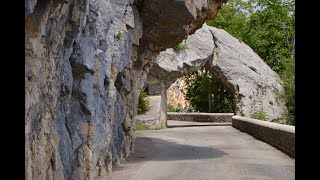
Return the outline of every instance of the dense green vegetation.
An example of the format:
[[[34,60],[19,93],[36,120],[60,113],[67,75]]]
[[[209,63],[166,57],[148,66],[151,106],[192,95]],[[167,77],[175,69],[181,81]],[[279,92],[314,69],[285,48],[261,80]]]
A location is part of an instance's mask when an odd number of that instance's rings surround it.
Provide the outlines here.
[[[224,88],[221,84],[214,79],[206,69],[202,69],[201,71],[195,72],[184,76],[186,83],[186,93],[185,98],[190,102],[191,108],[195,110],[200,112],[219,113],[226,113],[233,112],[233,99],[232,94],[228,92],[228,90]]]
[[[145,112],[150,108],[148,96],[146,92],[145,91],[141,91],[138,99],[138,110],[137,110],[138,112],[136,113],[141,114]]]
[[[175,107],[174,105],[170,104],[168,104],[167,107],[167,112],[183,112],[183,109],[179,107]]]
[[[251,47],[273,70],[279,74],[282,80],[284,89],[285,91],[281,94],[285,101],[289,112],[285,117],[290,124],[295,124],[294,118],[295,110],[295,27],[295,19],[294,0],[247,0],[246,2],[241,0],[228,0],[228,3],[223,6],[216,19],[207,22],[208,25],[223,29],[235,37],[239,39]]]

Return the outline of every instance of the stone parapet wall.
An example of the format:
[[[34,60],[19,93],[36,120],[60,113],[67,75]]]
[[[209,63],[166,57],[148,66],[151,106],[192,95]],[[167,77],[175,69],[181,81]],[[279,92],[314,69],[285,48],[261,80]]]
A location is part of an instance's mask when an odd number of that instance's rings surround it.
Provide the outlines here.
[[[210,122],[227,123],[231,123],[232,121],[232,115],[233,117],[234,113],[182,113],[172,112],[168,112],[167,115],[168,120],[186,121],[201,122]]]
[[[232,118],[232,126],[235,128],[239,129],[239,130],[247,133],[258,139],[263,141],[277,148],[285,153],[291,157],[295,157],[295,126],[286,125],[270,122],[253,119],[244,117],[234,116]]]

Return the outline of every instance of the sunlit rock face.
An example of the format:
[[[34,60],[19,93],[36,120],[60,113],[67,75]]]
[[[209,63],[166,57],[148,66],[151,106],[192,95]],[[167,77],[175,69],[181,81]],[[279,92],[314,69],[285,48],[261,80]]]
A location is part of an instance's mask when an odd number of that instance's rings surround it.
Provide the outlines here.
[[[147,82],[151,85],[161,81],[165,82],[167,88],[177,79],[184,74],[196,71],[204,67],[208,69],[216,79],[232,92],[234,96],[234,108],[237,115],[249,117],[254,113],[261,110],[265,112],[269,120],[278,118],[287,113],[284,102],[280,97],[280,92],[283,91],[279,77],[250,47],[232,36],[225,31],[214,27],[204,25],[193,34],[186,39],[184,48],[176,49],[170,48],[163,51],[158,55],[156,62],[148,74]]]
[[[221,6],[221,0],[182,1],[178,0],[85,0],[81,1],[75,0],[25,0],[25,169],[25,179],[96,179],[104,176],[112,170],[112,164],[119,164],[121,158],[128,156],[134,148],[134,123],[137,112],[137,99],[149,71],[159,52],[168,48],[176,46],[180,41],[200,27],[207,18],[213,18]]]
[[[187,101],[185,97],[186,91],[185,86],[186,88],[186,83],[184,79],[182,78],[180,78],[173,82],[167,90],[167,104],[176,107],[182,108],[186,108],[190,105],[189,101]]]

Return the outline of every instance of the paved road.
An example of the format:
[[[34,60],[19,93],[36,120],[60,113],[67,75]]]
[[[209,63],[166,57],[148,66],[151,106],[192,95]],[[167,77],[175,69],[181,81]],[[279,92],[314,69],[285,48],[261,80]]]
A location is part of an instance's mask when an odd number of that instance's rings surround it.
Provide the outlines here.
[[[120,166],[114,168],[114,172],[106,179],[119,180],[216,180],[240,180],[265,179],[288,180],[295,179],[295,160],[291,158],[269,145],[256,139],[251,136],[236,129],[230,126],[211,126],[177,127],[184,122],[169,121],[167,125],[173,125],[174,128],[169,128],[161,130],[137,132],[136,145],[135,152]],[[200,125],[203,123],[194,123],[194,125]]]

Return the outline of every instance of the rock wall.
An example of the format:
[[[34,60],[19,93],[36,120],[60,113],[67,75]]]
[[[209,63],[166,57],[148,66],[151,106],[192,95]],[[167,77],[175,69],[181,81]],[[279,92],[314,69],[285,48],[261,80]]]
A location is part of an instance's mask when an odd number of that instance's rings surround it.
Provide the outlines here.
[[[175,1],[169,0],[72,0],[25,0],[25,127],[25,179],[96,179],[104,176],[112,170],[112,165],[120,163],[120,159],[128,156],[134,148],[134,123],[137,110],[137,99],[148,72],[160,51],[176,45],[189,34],[194,33],[207,18],[213,18],[221,7],[222,0]]]
[[[280,97],[279,93],[283,90],[279,76],[248,46],[223,30],[208,26],[205,23],[202,28],[198,30],[187,38],[185,42],[187,48],[170,48],[160,53],[156,62],[148,74],[147,82],[151,84],[164,81],[167,88],[177,79],[186,74],[192,72],[197,71],[203,67],[205,67],[212,73],[213,77],[231,91],[234,96],[234,111],[236,115],[250,117],[252,114],[261,110],[265,112],[269,121],[280,117],[288,112],[283,101]]]
[[[185,89],[186,83],[183,78],[180,78],[173,82],[167,90],[167,104],[173,105],[175,107],[185,108],[189,106],[190,102],[185,99],[185,95],[186,91]]]

